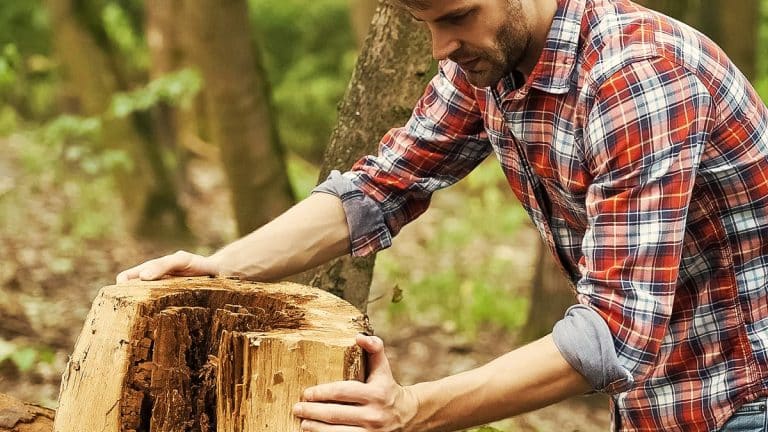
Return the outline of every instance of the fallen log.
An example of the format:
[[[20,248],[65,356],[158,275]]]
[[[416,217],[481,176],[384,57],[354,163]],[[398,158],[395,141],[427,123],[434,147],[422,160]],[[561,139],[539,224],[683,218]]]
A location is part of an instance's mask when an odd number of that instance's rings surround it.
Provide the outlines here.
[[[0,394],[0,432],[51,432],[53,428],[53,422],[55,411],[35,405],[22,402],[4,394]]]
[[[363,354],[353,339],[358,332],[370,332],[366,317],[348,303],[324,291],[290,283],[264,284],[213,278],[178,278],[152,282],[135,282],[102,288],[94,302],[63,377],[54,431],[156,432],[199,431],[203,432],[298,431],[300,422],[291,414],[291,408],[300,398],[304,388],[324,382],[364,378]]]

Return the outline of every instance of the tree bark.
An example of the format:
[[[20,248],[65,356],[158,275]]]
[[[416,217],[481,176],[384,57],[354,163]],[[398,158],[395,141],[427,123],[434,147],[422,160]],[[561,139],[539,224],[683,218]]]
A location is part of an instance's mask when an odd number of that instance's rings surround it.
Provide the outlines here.
[[[416,102],[435,71],[431,56],[431,46],[428,33],[405,12],[382,1],[373,19],[371,30],[358,61],[340,109],[338,122],[325,153],[319,180],[323,181],[332,169],[347,170],[362,156],[376,153],[379,140],[390,128],[403,125],[409,117]],[[363,258],[353,258],[345,257],[331,262],[303,274],[299,279],[311,285],[331,292],[347,300],[362,311],[366,311],[375,256]]]
[[[49,409],[19,401],[4,394],[0,394],[0,432],[51,432],[53,429],[53,422],[55,411]]]
[[[548,250],[543,244],[539,243],[537,254],[537,261],[531,286],[531,301],[527,320],[521,332],[521,341],[531,341],[544,336],[551,332],[555,322],[563,318],[565,310],[576,302],[570,285]]]
[[[270,99],[270,94],[257,45],[252,43],[246,0],[230,0],[223,2],[212,0],[187,0],[183,13],[183,21],[192,36],[186,49],[195,65],[199,67],[204,78],[211,138],[220,148],[223,165],[228,178],[239,234],[245,235],[277,216],[293,204],[294,198],[287,175],[282,149],[279,144]]]
[[[186,430],[232,432],[251,430],[298,431],[298,420],[290,413],[293,402],[299,401],[304,388],[321,383],[351,379],[364,380],[363,352],[355,343],[355,334],[372,332],[365,317],[351,305],[323,291],[288,283],[271,285],[212,278],[180,278],[147,283],[138,282],[103,288],[94,302],[63,377],[54,429],[59,432],[82,431],[135,431],[168,432]],[[84,407],[88,407],[88,416],[82,415]]]

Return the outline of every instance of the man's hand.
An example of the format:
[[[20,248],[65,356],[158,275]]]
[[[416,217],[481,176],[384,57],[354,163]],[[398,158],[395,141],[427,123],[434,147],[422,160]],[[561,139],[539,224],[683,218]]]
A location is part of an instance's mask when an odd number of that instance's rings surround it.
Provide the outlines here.
[[[382,432],[405,431],[418,410],[418,400],[408,388],[400,386],[394,379],[387,359],[385,355],[383,342],[379,337],[358,335],[356,343],[368,353],[370,373],[366,382],[346,381],[323,384],[306,389],[303,395],[304,401],[296,404],[292,412],[302,419],[301,430],[312,432]]]
[[[206,257],[183,251],[176,252],[176,253],[148,261],[144,263],[119,273],[116,278],[116,283],[122,283],[132,279],[151,280],[156,280],[166,275],[175,276],[214,276],[218,275],[220,271],[215,260],[210,257]]]

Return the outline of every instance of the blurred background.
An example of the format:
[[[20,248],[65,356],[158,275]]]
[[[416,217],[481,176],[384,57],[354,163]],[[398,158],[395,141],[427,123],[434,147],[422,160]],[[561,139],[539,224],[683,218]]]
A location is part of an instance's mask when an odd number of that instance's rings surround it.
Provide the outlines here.
[[[344,133],[343,98],[359,55],[375,59],[388,45],[367,32],[386,31],[388,7],[371,26],[376,0],[47,0],[3,0],[0,4],[0,392],[55,408],[60,376],[97,289],[112,283],[117,272],[152,257],[183,249],[206,255],[262,224],[309,193],[334,155],[325,152],[338,121],[337,138]],[[514,199],[496,164],[489,160],[458,185],[435,195],[431,210],[402,232],[392,248],[378,255],[371,287],[362,287],[374,328],[386,340],[397,378],[404,384],[433,379],[470,368],[546,333],[572,299],[570,290],[541,249],[538,237]],[[693,25],[717,41],[768,100],[768,0],[648,0],[643,3]],[[606,398],[598,396],[571,401],[494,425],[501,430],[607,430],[608,418]],[[430,49],[416,24],[405,18],[400,38]],[[425,60],[406,53],[389,52],[389,69]],[[360,103],[373,103],[384,94],[409,91],[394,85],[382,93],[372,90]],[[355,77],[356,88],[367,89],[366,75]],[[396,115],[408,117],[401,106]]]

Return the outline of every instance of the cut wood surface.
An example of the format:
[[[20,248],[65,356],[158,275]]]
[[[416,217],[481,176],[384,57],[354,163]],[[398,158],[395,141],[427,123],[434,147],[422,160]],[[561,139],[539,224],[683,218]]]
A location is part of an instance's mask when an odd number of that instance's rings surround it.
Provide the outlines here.
[[[53,428],[54,411],[46,408],[22,402],[4,394],[0,394],[0,432],[51,432]]]
[[[304,388],[324,382],[364,378],[363,354],[355,342],[355,334],[362,332],[371,333],[366,317],[350,304],[324,291],[291,283],[265,284],[215,278],[178,278],[152,282],[134,282],[103,288],[95,299],[63,378],[54,430],[58,432],[87,431],[123,432],[220,431],[299,431],[299,422],[291,413],[292,404],[299,401]]]

